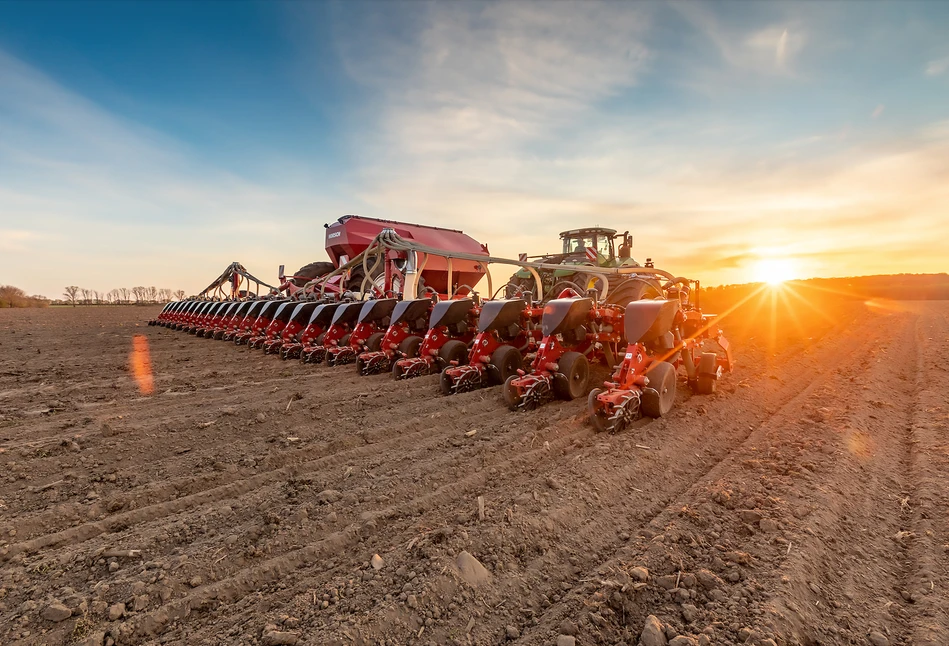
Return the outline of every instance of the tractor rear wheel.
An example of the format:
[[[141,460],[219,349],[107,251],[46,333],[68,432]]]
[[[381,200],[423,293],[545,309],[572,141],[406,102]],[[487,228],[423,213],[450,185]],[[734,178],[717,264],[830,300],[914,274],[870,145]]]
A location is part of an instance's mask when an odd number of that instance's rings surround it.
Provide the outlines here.
[[[381,342],[384,336],[384,332],[377,332],[370,335],[367,339],[365,345],[367,350],[372,352],[379,351],[381,347]]]
[[[466,363],[468,352],[467,345],[462,341],[454,339],[446,342],[439,351],[439,355],[444,367],[451,366],[453,361],[458,365],[462,365]]]
[[[418,356],[418,351],[423,339],[418,336],[409,336],[400,343],[398,349],[401,354],[406,358],[412,358]]]
[[[676,370],[673,365],[664,361],[653,363],[647,370],[646,375],[649,381],[643,393],[641,403],[642,414],[649,417],[656,418],[662,417],[670,412],[674,404],[676,392]]]
[[[517,371],[523,367],[523,359],[521,353],[515,347],[508,345],[502,345],[494,351],[491,357],[491,363],[496,369],[496,371],[489,371],[489,377],[493,383],[497,373],[497,383],[503,384],[511,377],[517,375]]]
[[[607,295],[607,302],[625,307],[628,303],[644,299],[662,298],[661,288],[653,281],[637,277],[628,277],[620,275],[611,278]]]
[[[582,396],[587,391],[590,369],[586,356],[578,352],[567,352],[559,360],[559,371],[565,379],[554,379],[554,390],[558,397],[567,400],[572,400]]]
[[[716,377],[717,369],[717,355],[712,352],[702,353],[698,367],[697,388],[698,394],[708,395],[716,393],[717,381]]]

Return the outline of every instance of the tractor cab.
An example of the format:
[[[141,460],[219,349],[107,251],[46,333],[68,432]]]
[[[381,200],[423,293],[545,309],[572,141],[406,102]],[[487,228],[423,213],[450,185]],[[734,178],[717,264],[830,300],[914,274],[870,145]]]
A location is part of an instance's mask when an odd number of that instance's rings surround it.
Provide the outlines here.
[[[564,231],[559,234],[562,241],[562,253],[566,256],[574,256],[578,254],[583,254],[583,260],[592,261],[592,250],[596,252],[596,263],[601,266],[617,266],[629,260],[632,243],[632,237],[628,231],[618,235],[616,230],[600,227],[591,227]],[[615,239],[620,239],[620,246],[618,251],[615,247]]]

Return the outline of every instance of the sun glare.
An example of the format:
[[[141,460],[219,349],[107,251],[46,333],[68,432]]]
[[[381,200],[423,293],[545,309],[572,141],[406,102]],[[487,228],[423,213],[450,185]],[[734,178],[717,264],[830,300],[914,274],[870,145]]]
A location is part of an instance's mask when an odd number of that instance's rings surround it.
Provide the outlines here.
[[[764,282],[770,285],[778,285],[794,277],[794,268],[791,260],[784,258],[767,258],[759,260],[754,266],[755,281]]]

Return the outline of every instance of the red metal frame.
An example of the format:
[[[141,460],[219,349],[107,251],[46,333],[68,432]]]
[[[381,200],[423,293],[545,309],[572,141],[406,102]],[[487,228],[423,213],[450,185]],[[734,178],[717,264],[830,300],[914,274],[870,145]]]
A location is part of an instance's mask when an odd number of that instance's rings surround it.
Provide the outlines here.
[[[440,359],[440,351],[448,341],[454,340],[463,341],[470,350],[470,345],[476,335],[478,318],[481,311],[480,305],[475,304],[468,312],[464,331],[460,333],[456,330],[452,330],[449,326],[441,325],[429,328],[424,337],[417,357],[407,357],[396,360],[398,370],[393,372],[396,377],[402,379],[412,378],[424,375],[436,374],[447,367]],[[467,352],[465,359],[460,365],[467,364]]]

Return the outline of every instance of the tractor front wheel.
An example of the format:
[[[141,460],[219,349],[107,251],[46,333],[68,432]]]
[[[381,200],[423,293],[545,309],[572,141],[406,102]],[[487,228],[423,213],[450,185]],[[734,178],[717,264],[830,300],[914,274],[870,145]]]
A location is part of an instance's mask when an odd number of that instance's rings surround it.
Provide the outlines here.
[[[670,412],[674,404],[676,392],[676,368],[665,360],[651,365],[645,374],[649,381],[643,393],[641,405],[643,415],[654,418],[662,417]]]

